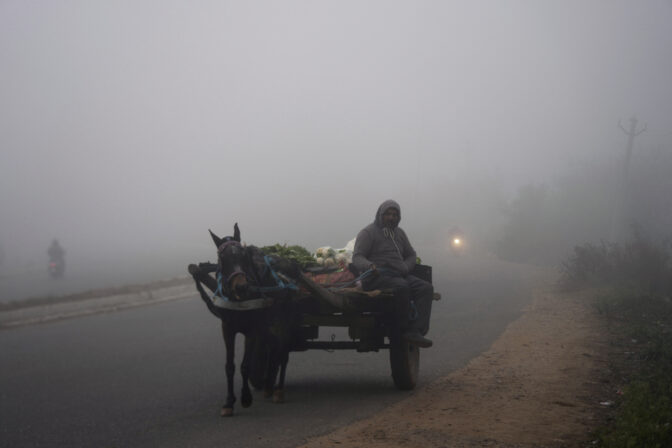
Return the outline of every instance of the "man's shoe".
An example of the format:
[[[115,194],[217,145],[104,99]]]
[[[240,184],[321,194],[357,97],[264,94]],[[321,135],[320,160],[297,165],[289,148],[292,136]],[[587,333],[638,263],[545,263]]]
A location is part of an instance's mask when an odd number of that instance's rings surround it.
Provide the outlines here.
[[[433,343],[430,339],[426,338],[416,331],[417,332],[408,332],[403,334],[403,340],[408,343],[422,348],[427,348],[432,347]]]

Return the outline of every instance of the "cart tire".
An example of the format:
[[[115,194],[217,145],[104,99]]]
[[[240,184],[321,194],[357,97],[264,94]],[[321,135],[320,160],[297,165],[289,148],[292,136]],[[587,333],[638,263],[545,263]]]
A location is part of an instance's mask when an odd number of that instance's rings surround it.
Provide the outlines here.
[[[407,343],[398,336],[391,340],[390,347],[390,364],[394,383],[397,388],[401,390],[411,390],[415,388],[418,379],[420,355],[418,347]]]

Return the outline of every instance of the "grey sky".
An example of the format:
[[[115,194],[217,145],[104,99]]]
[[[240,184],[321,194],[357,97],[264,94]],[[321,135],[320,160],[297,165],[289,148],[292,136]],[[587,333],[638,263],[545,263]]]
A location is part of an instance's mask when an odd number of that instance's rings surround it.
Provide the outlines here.
[[[430,206],[461,210],[460,198],[449,191],[464,188],[464,202],[473,199],[467,187],[483,182],[506,194],[525,183],[549,180],[565,167],[600,154],[622,151],[626,142],[615,124],[635,113],[650,126],[640,144],[669,144],[672,121],[672,4],[666,0],[630,1],[290,1],[275,2],[169,1],[46,1],[0,0],[0,241],[8,255],[24,251],[23,258],[42,257],[51,238],[59,236],[71,255],[143,258],[204,256],[211,253],[207,227],[226,235],[237,220],[245,240],[257,244],[284,242],[304,244],[312,249],[321,244],[344,245],[373,215],[380,201],[393,197],[402,204],[405,228],[422,230]]]

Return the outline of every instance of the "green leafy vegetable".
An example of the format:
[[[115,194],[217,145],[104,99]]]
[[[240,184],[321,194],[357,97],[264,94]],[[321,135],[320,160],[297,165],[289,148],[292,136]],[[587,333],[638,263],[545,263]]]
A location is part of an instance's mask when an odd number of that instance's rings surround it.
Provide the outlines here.
[[[297,245],[282,245],[277,243],[274,245],[261,247],[261,250],[267,255],[276,255],[295,262],[304,268],[315,265],[316,261],[312,254],[308,250],[301,246]]]

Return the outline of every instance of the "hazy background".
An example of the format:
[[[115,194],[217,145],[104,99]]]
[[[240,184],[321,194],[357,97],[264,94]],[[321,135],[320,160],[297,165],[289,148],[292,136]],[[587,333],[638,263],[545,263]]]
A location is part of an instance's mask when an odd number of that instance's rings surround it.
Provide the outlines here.
[[[448,228],[457,225],[469,232],[473,247],[502,254],[523,222],[549,236],[549,222],[576,233],[554,244],[554,252],[577,240],[606,236],[614,199],[610,196],[621,168],[628,137],[616,126],[636,114],[647,131],[635,138],[632,170],[648,181],[637,203],[646,205],[652,187],[658,200],[643,212],[660,237],[666,236],[671,217],[668,172],[672,134],[672,2],[667,0],[631,1],[284,1],[280,2],[54,1],[0,0],[0,300],[186,274],[186,264],[215,258],[207,228],[226,236],[238,221],[245,241],[258,245],[279,243],[300,244],[312,250],[323,245],[341,247],[372,219],[379,202],[392,197],[402,205],[402,223],[419,252],[440,256]],[[57,284],[46,279],[46,248],[57,237],[66,250],[67,279]],[[518,255],[517,261],[536,261]]]

